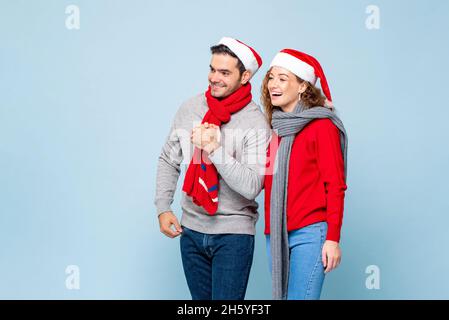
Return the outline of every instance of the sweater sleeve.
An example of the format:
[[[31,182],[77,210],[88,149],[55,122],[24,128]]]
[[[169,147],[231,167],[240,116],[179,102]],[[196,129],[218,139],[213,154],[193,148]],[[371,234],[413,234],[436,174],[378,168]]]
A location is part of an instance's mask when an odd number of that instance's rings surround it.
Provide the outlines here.
[[[327,218],[328,230],[326,240],[330,240],[340,242],[340,235],[343,217],[345,191],[347,188],[344,176],[344,164],[340,141],[340,134],[338,129],[330,120],[326,119],[321,121],[317,127],[316,136],[317,164],[325,187],[327,204]]]
[[[233,157],[225,147],[221,146],[208,156],[212,163],[213,162],[218,172],[223,179],[233,190],[250,200],[255,199],[262,189],[264,181],[265,168],[266,162],[266,154],[267,146],[270,138],[271,130],[267,125],[262,128],[258,129],[253,128],[248,131],[244,138],[244,149],[242,153],[242,158],[239,162]],[[262,119],[264,125],[266,120]]]
[[[181,169],[180,167],[183,160],[182,148],[177,130],[177,124],[179,121],[180,115],[180,111],[178,110],[160,154],[158,162],[156,184],[156,193],[154,203],[156,206],[158,215],[167,211],[172,211],[171,206],[176,189]]]

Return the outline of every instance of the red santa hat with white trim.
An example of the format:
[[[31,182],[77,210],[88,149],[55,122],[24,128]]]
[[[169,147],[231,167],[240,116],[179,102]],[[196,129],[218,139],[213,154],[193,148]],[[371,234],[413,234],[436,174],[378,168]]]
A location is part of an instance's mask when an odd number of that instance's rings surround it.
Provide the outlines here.
[[[274,66],[278,66],[286,69],[298,76],[300,78],[309,82],[314,85],[316,84],[318,78],[320,79],[321,87],[323,92],[327,99],[325,103],[327,107],[333,107],[332,100],[328,84],[323,70],[319,62],[314,57],[299,51],[291,49],[283,49],[275,56],[270,65],[270,68]]]
[[[240,59],[244,66],[246,70],[251,71],[251,78],[258,70],[262,64],[262,60],[260,56],[253,48],[242,42],[236,39],[228,37],[223,37],[218,44],[222,44],[226,46]]]

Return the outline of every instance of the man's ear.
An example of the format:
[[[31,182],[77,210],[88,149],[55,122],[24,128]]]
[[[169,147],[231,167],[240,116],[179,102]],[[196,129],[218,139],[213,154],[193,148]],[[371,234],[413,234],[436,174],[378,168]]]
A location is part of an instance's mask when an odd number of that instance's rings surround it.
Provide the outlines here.
[[[249,81],[252,75],[250,71],[246,70],[242,73],[241,80],[241,84],[244,85]]]

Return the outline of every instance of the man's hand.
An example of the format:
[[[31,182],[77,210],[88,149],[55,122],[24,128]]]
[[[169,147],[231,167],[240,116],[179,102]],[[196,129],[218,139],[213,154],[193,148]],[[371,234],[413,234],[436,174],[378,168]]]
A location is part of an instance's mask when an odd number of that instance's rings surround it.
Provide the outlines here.
[[[334,110],[334,106],[332,102],[333,101],[329,101],[326,97],[324,104],[324,108],[325,107],[331,110],[332,111]]]
[[[322,262],[325,269],[324,273],[327,273],[338,267],[341,261],[341,250],[339,246],[339,243],[334,241],[328,240],[326,240],[323,246],[322,251]]]
[[[178,236],[182,233],[182,229],[175,215],[171,211],[167,211],[160,214],[159,217],[160,231],[168,237],[173,238],[177,237]],[[172,229],[172,225],[174,225],[175,229],[175,230]]]
[[[220,147],[220,131],[219,127],[213,124],[210,124],[206,122],[206,123],[200,125],[196,127],[192,130],[191,138],[191,142],[197,147],[209,153],[213,152],[215,150]]]

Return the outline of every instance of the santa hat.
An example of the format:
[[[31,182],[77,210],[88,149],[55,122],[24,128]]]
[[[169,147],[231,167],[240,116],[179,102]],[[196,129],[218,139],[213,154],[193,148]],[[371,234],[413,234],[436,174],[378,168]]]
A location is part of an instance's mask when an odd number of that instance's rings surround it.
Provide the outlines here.
[[[278,66],[286,69],[293,73],[302,79],[307,81],[314,85],[316,84],[318,78],[319,78],[323,92],[327,99],[326,106],[332,107],[332,100],[328,84],[320,63],[313,57],[307,54],[291,49],[283,49],[275,56],[270,65],[270,69],[273,66]]]
[[[223,37],[218,44],[222,44],[226,46],[240,59],[244,66],[246,70],[250,71],[252,76],[255,74],[262,64],[262,60],[260,56],[253,48],[238,40],[228,37]]]

